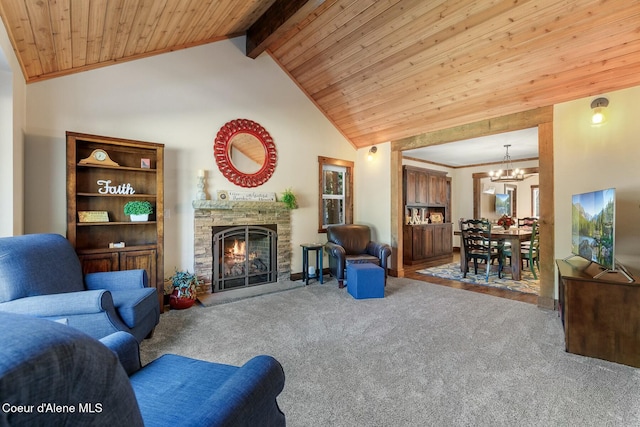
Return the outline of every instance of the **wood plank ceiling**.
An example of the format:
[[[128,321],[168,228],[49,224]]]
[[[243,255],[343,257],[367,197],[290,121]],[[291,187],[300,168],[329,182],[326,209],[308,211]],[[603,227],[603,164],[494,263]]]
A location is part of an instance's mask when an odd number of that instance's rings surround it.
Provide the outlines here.
[[[250,0],[0,0],[0,13],[28,83],[129,60],[247,34],[248,56],[254,57],[265,50],[357,148],[567,101],[640,85],[640,0],[314,0]]]

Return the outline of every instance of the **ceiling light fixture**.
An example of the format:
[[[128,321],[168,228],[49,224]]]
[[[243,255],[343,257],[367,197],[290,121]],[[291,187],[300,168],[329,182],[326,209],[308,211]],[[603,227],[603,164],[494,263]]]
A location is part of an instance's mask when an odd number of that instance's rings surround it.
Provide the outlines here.
[[[375,146],[374,146],[370,148],[368,154],[368,161],[371,161],[373,159],[374,155],[377,151],[377,147]]]
[[[492,182],[513,182],[520,181],[524,180],[524,171],[520,169],[513,167],[511,158],[509,154],[509,150],[510,144],[503,145],[506,149],[506,153],[503,162],[502,168],[497,171],[493,171],[493,170],[489,172],[490,178]]]
[[[609,103],[608,98],[601,97],[596,99],[591,102],[591,108],[593,111],[591,118],[591,124],[596,126],[605,123],[607,118],[605,112],[606,107],[608,107]]]

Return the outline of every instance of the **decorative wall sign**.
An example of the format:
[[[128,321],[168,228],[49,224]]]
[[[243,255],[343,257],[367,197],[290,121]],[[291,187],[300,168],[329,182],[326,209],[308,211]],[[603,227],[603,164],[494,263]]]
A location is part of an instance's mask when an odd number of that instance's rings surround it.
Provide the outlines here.
[[[80,223],[106,222],[109,222],[108,213],[107,211],[78,211],[78,219]]]
[[[275,145],[269,133],[260,125],[253,121],[245,119],[237,119],[226,123],[218,132],[214,144],[214,156],[219,169],[228,180],[239,186],[247,188],[260,186],[270,179],[274,172],[277,160],[277,154]]]
[[[227,191],[227,200],[234,201],[276,201],[276,197],[275,193],[271,192],[244,191]]]
[[[141,168],[146,169],[150,169],[151,167],[151,163],[150,159],[146,158],[141,158]]]

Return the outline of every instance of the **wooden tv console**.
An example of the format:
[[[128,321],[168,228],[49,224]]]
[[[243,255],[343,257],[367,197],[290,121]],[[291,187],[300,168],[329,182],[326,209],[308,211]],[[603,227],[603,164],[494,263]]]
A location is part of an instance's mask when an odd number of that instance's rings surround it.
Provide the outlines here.
[[[594,276],[603,270],[598,265],[578,257],[574,257],[566,260],[557,260],[559,287],[559,310],[565,333],[565,345],[568,352],[606,360],[640,368],[640,282],[638,282],[638,274],[631,272],[635,280],[631,282],[621,273],[607,273],[596,280]]]

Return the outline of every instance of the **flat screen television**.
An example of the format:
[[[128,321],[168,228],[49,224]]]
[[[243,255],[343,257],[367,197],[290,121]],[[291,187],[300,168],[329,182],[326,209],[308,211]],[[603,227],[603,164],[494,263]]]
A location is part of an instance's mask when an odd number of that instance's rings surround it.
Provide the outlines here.
[[[616,270],[614,250],[615,246],[615,188],[611,188],[579,194],[572,195],[572,254],[576,255],[598,264],[607,270]]]

